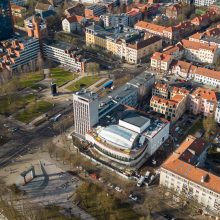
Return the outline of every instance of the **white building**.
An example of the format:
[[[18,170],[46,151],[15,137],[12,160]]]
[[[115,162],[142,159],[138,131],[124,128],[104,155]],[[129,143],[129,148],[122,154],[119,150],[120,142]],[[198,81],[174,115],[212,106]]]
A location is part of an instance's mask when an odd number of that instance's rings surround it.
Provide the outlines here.
[[[86,134],[86,140],[93,144],[95,150],[105,158],[113,162],[118,164],[132,167],[136,166],[144,161],[154,153],[169,136],[169,123],[158,119],[153,118],[150,116],[142,114],[133,110],[126,110],[128,111],[123,111],[124,113],[120,119],[119,118],[118,124],[111,124],[107,126],[98,126],[91,131]],[[103,121],[108,120],[107,116]],[[114,121],[115,119],[111,119]]]
[[[216,106],[215,117],[215,121],[218,123],[220,123],[220,101],[218,101]]]
[[[171,61],[172,63],[173,57],[170,55],[165,54],[158,52],[156,52],[152,55],[151,60],[151,68],[156,70],[163,71],[168,71],[170,67]]]
[[[116,27],[117,25],[121,25],[128,26],[129,22],[129,19],[128,15],[124,14],[120,14],[116,15],[116,14],[107,13],[102,15],[101,14],[100,18],[103,22],[105,27]]]
[[[207,6],[211,5],[215,2],[217,1],[215,0],[194,0],[194,4],[197,6]]]
[[[81,50],[73,46],[66,43],[61,42],[57,43],[52,42],[48,42],[43,44],[43,48],[44,56],[48,59],[61,64],[69,68],[73,71],[84,72],[86,71],[86,64],[88,63],[89,59],[86,59]]]
[[[187,40],[183,40],[179,43],[184,47],[184,56],[187,60],[200,63],[207,63],[211,64],[216,63],[218,56],[218,47],[198,42],[194,42]]]
[[[210,86],[219,88],[220,86],[220,72],[218,71],[212,70],[205,68],[198,67],[195,71],[194,74],[191,75],[194,81],[202,83]]]
[[[62,27],[63,31],[70,33],[73,32],[81,32],[83,27],[84,27],[87,21],[87,19],[82,16],[74,15],[71,16],[66,18],[62,21]]]
[[[74,94],[73,95],[73,105],[74,119],[75,133],[79,135],[84,136],[94,125],[98,123],[99,116],[98,115],[98,95],[87,91],[84,92],[78,92]]]
[[[187,198],[195,200],[202,205],[205,209],[210,210],[216,213],[216,215],[220,214],[220,177],[207,171],[202,168],[206,157],[206,153],[208,146],[202,139],[197,139],[192,136],[188,136],[182,143],[178,149],[167,159],[161,167],[160,178],[160,184],[171,189],[176,191],[177,197],[179,193],[183,193]]]

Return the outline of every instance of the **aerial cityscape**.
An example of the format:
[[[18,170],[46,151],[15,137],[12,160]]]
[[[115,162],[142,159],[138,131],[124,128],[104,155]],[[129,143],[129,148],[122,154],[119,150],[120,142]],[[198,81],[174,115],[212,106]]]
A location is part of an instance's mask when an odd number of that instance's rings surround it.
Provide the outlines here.
[[[187,220],[220,220],[220,0],[0,0],[0,220]]]

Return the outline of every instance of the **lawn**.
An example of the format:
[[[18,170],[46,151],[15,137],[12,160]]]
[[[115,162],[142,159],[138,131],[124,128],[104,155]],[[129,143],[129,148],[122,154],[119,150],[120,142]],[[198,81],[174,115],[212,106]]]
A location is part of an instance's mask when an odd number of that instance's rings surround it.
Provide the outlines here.
[[[20,96],[16,94],[11,94],[13,95],[7,95],[0,97],[0,114],[4,114],[8,115],[12,114],[22,108],[23,108],[30,103],[34,101],[36,97],[32,94],[24,96]]]
[[[77,75],[65,70],[58,68],[53,68],[52,70],[51,68],[51,73],[50,75],[51,77],[57,85],[57,86],[61,86],[72,80],[74,80],[77,76]]]
[[[36,89],[36,85],[39,85],[38,87],[40,87],[40,85],[36,83],[44,79],[44,75],[43,73],[35,72],[33,73],[31,73],[25,74],[19,77],[17,77],[13,79],[7,83],[3,86],[2,85],[2,89],[3,89],[7,91],[13,92],[14,89],[18,89],[19,90],[23,89],[27,87],[30,87]],[[43,86],[42,87],[43,89]]]
[[[33,102],[26,106],[25,110],[20,112],[15,116],[16,119],[25,123],[29,123],[30,122],[34,119],[42,114],[47,112],[48,111],[52,108],[52,104],[48,102],[40,100],[40,101]]]
[[[68,87],[66,88],[69,90],[73,92],[75,92],[81,89],[82,88],[86,88],[92,85],[98,81],[99,79],[100,81],[100,77],[96,76],[87,76],[82,78],[76,82],[72,84]]]

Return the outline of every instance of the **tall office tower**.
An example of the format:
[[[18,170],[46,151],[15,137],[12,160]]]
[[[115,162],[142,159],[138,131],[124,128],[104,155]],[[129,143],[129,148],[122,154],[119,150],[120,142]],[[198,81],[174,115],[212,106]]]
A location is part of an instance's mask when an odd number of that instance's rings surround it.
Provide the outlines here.
[[[99,103],[97,94],[87,91],[81,91],[74,94],[73,95],[73,105],[74,119],[75,133],[83,137],[94,125],[98,123],[98,118],[99,120],[98,113]]]
[[[8,0],[0,0],[0,40],[5,40],[11,37],[12,36],[14,31],[13,27],[13,23],[11,11],[10,1]]]

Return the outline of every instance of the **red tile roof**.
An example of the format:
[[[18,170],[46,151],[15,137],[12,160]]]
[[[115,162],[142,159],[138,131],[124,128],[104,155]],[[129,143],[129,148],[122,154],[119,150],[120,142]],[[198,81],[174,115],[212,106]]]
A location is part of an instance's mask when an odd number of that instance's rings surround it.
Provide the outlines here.
[[[172,60],[172,56],[170,55],[158,52],[156,52],[152,55],[151,59],[160,60],[164,62],[168,62]]]
[[[192,94],[192,96],[201,97],[203,99],[216,102],[217,100],[216,96],[215,91],[207,89],[200,87],[198,87]]]
[[[195,74],[196,74],[207,77],[215,79],[220,80],[220,71],[211,70],[206,68],[198,67],[196,71],[195,70]]]

